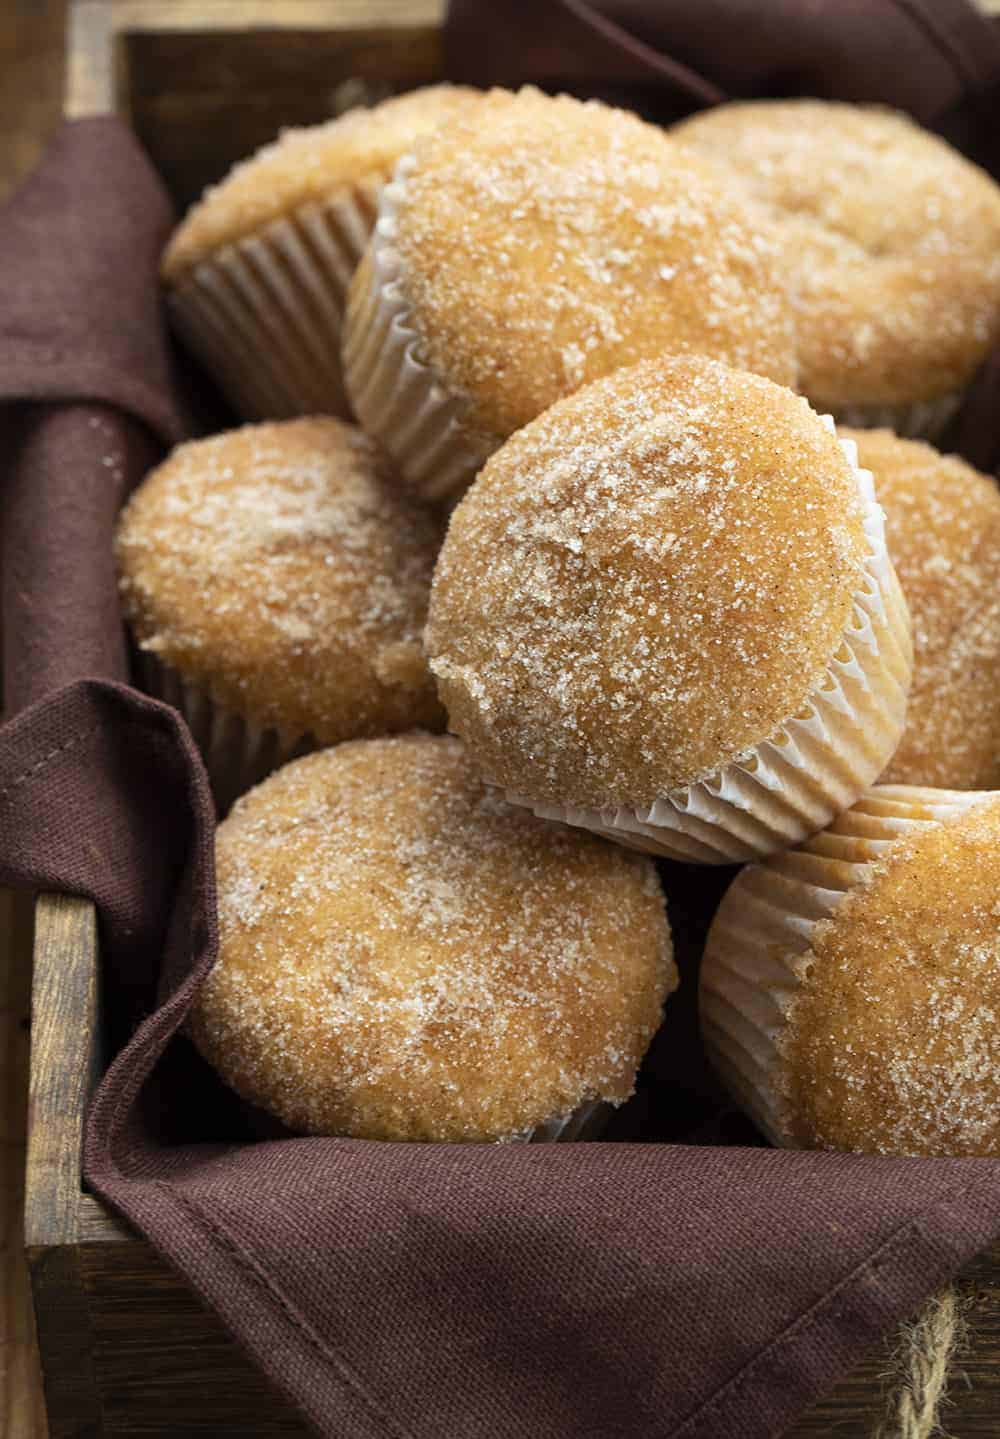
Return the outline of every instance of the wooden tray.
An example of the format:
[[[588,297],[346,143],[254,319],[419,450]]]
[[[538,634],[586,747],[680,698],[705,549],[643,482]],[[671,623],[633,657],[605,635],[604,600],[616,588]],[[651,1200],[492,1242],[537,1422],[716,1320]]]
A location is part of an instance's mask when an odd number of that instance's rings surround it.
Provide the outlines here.
[[[79,899],[42,897],[36,906],[28,1164],[25,1231],[52,1438],[141,1435],[148,1439],[299,1435],[307,1432],[179,1276],[81,1187],[80,1150],[84,1104],[103,1063],[96,926],[92,905]],[[317,122],[364,93],[369,97],[430,82],[441,74],[441,0],[183,0],[81,0],[70,15],[67,114],[77,116],[117,111],[128,116],[182,207],[233,162],[273,136],[281,124]],[[971,1291],[971,1344],[960,1362],[969,1382],[956,1381],[946,1424],[956,1439],[995,1439],[1000,1432],[1000,1251],[999,1246],[967,1269],[962,1282]],[[795,1426],[790,1438],[868,1439],[880,1409],[891,1340]]]

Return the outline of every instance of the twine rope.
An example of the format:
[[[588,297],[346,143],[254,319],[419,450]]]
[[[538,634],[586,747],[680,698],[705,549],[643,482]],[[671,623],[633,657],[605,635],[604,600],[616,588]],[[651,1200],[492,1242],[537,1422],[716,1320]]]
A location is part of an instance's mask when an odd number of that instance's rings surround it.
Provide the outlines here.
[[[893,1384],[884,1415],[871,1439],[927,1439],[944,1434],[941,1424],[941,1407],[946,1395],[952,1359],[964,1341],[966,1329],[959,1296],[952,1287],[935,1295],[912,1323],[904,1325],[894,1361]]]

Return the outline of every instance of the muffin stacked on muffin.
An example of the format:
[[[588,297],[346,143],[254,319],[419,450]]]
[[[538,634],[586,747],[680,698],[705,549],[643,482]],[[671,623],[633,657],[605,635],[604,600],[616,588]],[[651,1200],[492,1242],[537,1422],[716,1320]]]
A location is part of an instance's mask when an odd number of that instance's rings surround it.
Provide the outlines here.
[[[925,432],[946,422],[1000,326],[1000,190],[946,146],[890,113],[809,101],[722,107],[664,134],[621,111],[528,90],[475,96],[443,87],[286,138],[233,173],[185,222],[164,262],[173,305],[241,403],[278,414],[336,406],[341,327],[346,388],[362,425],[393,459],[392,473],[362,432],[322,418],[255,427],[180,448],[129,504],[118,536],[123,598],[153,689],[185,710],[227,798],[303,747],[334,746],[283,767],[239,802],[218,833],[222,952],[191,1022],[196,1044],[237,1092],[304,1132],[384,1139],[478,1141],[584,1138],[629,1092],[675,976],[656,872],[634,850],[705,863],[752,860],[729,889],[710,934],[700,986],[706,1048],[737,1097],[776,1143],[907,1153],[997,1153],[996,886],[1000,758],[1000,496],[986,476],[886,431],[836,432],[832,417]],[[440,557],[438,523],[399,493],[397,475],[420,499],[457,501]],[[434,682],[456,740],[398,733],[441,723]],[[916,681],[907,713],[913,655],[906,592],[914,610]]]
[[[451,728],[464,739],[489,779],[536,811],[674,858],[730,863],[780,849],[821,827],[880,774],[900,737],[910,674],[910,640],[906,610],[885,548],[882,517],[867,473],[802,399],[765,379],[693,356],[644,362],[580,390],[519,431],[494,455],[455,511],[435,573],[425,642]]]
[[[123,607],[137,644],[145,688],[181,708],[202,750],[221,805],[292,755],[314,745],[440,724],[441,715],[420,642],[439,537],[439,524],[398,491],[389,469],[370,441],[353,427],[332,419],[306,419],[253,426],[182,445],[146,479],[121,514],[116,544]]]
[[[383,193],[373,239],[351,287],[344,340],[345,377],[352,404],[363,426],[387,448],[416,490],[435,499],[460,491],[501,441],[561,397],[616,368],[666,351],[703,353],[794,385],[796,365],[791,311],[765,228],[752,222],[733,187],[720,184],[700,158],[633,116],[607,106],[527,91],[489,93],[473,110],[418,142]]]
[[[938,436],[954,413],[973,374],[1000,335],[1000,189],[982,170],[902,115],[882,109],[811,100],[729,104],[703,112],[673,128],[673,137],[715,164],[777,236],[796,302],[801,388],[814,405],[852,426],[888,426],[905,435]]]
[[[662,1002],[677,983],[662,895],[652,863],[599,840],[546,823],[503,802],[483,785],[458,740],[414,735],[344,745],[291,763],[239,802],[217,833],[221,941],[219,959],[200,994],[190,1027],[197,1045],[235,1090],[302,1132],[397,1140],[482,1141],[576,1139],[629,1096],[643,1052],[660,1022]]]
[[[279,139],[236,167],[192,208],[170,242],[161,264],[172,318],[184,339],[224,389],[242,419],[266,419],[320,413],[349,417],[340,364],[341,327],[346,292],[371,230],[379,196],[398,159],[420,135],[452,120],[476,102],[475,90],[443,85],[416,90],[367,109],[356,109],[323,125],[285,131]]]

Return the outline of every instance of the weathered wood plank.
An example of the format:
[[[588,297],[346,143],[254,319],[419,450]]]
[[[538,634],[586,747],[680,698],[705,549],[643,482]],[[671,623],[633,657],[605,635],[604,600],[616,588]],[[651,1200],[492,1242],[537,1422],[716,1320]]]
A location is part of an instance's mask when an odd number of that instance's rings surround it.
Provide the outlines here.
[[[96,916],[89,900],[62,896],[44,896],[37,902],[32,995],[32,1038],[27,1149],[25,1235],[29,1249],[76,1242],[84,1107],[98,1058],[98,978]]]
[[[380,99],[390,93],[429,83],[439,78],[442,62],[440,33],[435,27],[397,27],[385,31],[372,27],[329,32],[285,31],[278,46],[269,31],[175,34],[127,34],[122,41],[122,65],[127,77],[130,119],[181,210],[237,161],[269,142],[284,126],[319,124],[344,108],[345,86],[349,104]]]
[[[391,43],[393,35],[419,31],[439,40],[446,0],[283,0],[280,5],[273,0],[77,0],[70,15],[65,113],[72,117],[129,111],[133,93],[126,74],[126,52],[131,43],[173,37],[209,40],[217,57],[216,84],[223,83],[228,68],[219,50],[229,36],[235,39],[247,34],[266,36],[273,55],[287,55],[290,36],[297,32],[310,33],[313,40],[346,41],[356,32],[367,32],[383,46]],[[276,31],[281,37],[280,47],[273,44]],[[408,83],[424,83],[424,76]]]
[[[100,1243],[141,1243],[140,1238],[128,1224],[106,1208],[100,1200],[90,1193],[81,1193],[78,1200],[77,1221],[77,1242],[82,1245]]]
[[[97,935],[94,906],[85,899],[46,895],[36,904],[25,1209],[25,1244],[30,1274],[51,1439],[97,1439],[101,1435],[100,1398],[95,1384],[90,1312],[81,1277],[77,1239],[84,1109],[99,1054]]]
[[[83,1244],[78,1252],[92,1314],[95,1370],[101,1397],[105,1435],[170,1439],[232,1439],[252,1434],[257,1439],[307,1435],[306,1427],[283,1398],[275,1392],[222,1326],[177,1274],[141,1242]]]
[[[0,1434],[5,1439],[42,1439],[46,1431],[42,1387],[23,1244],[24,1166],[27,1101],[33,900],[28,894],[0,891],[0,1133],[0,1376]]]

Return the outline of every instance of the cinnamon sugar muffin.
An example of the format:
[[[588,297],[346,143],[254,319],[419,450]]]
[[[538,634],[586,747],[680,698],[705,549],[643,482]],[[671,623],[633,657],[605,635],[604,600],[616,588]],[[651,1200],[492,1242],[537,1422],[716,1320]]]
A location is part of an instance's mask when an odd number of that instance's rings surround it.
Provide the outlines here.
[[[797,376],[791,310],[765,228],[751,221],[736,192],[695,155],[625,111],[525,89],[516,95],[493,90],[473,110],[422,140],[402,163],[380,199],[378,224],[349,296],[344,342],[345,379],[360,423],[393,454],[407,479],[428,498],[458,492],[502,440],[561,397],[618,367],[666,351],[705,353],[790,384]]]
[[[935,437],[947,424],[978,365],[1000,337],[1000,190],[984,172],[903,115],[883,109],[810,99],[728,104],[699,114],[672,129],[673,137],[716,163],[778,234],[797,304],[801,388],[813,404],[852,426],[888,425],[899,433]]]
[[[676,858],[728,863],[780,849],[822,826],[883,770],[902,728],[911,661],[907,613],[888,556],[870,475],[856,467],[853,449],[789,390],[701,357],[672,357],[623,369],[561,401],[515,435],[493,456],[453,514],[434,578],[425,642],[451,726],[468,744],[488,779],[537,811]]]
[[[412,736],[347,744],[291,763],[239,802],[216,836],[221,951],[195,1006],[190,1028],[198,1048],[237,1092],[302,1132],[394,1140],[463,1141],[575,1138],[606,1108],[628,1098],[640,1059],[660,1022],[662,1002],[677,983],[662,895],[650,861],[514,809],[485,789],[456,739]]]
[[[913,1155],[1000,1156],[1000,795],[878,785],[805,846],[743,870],[728,890],[710,932],[701,971],[701,1012],[706,1046],[733,1093],[774,1142],[790,1146]]]
[[[1000,493],[995,482],[954,456],[944,456],[925,443],[902,440],[887,430],[843,431],[857,443],[860,462],[874,474],[878,498],[886,513],[887,544],[911,612],[914,644],[914,672],[903,736],[882,782],[943,786],[958,789],[1000,789]]]
[[[340,367],[341,326],[347,289],[372,227],[379,194],[398,160],[420,135],[449,122],[475,102],[477,91],[441,84],[391,98],[369,109],[360,107],[321,125],[285,130],[278,139],[239,164],[189,211],[164,252],[162,270],[171,315],[182,336],[225,390],[242,418],[261,419],[321,413],[349,416]]]
[[[140,486],[120,516],[115,548],[124,610],[136,641],[145,688],[182,709],[202,749],[221,804],[302,747],[438,724],[441,717],[420,641],[440,531],[436,522],[398,492],[371,442],[352,426],[329,418],[313,418],[252,426],[181,445]]]

